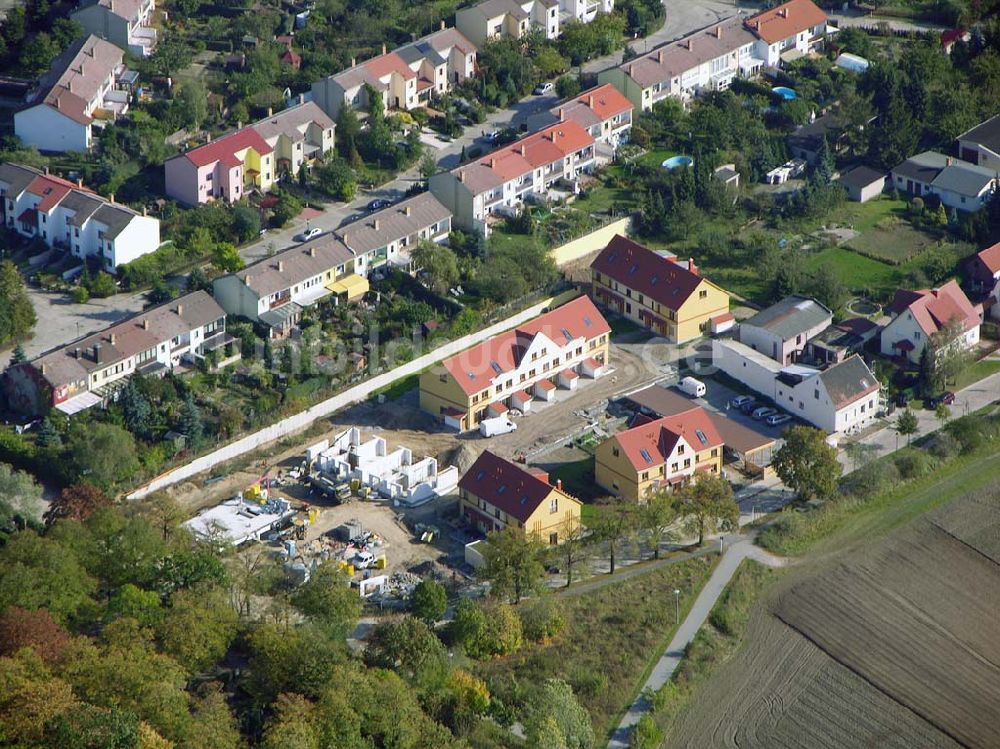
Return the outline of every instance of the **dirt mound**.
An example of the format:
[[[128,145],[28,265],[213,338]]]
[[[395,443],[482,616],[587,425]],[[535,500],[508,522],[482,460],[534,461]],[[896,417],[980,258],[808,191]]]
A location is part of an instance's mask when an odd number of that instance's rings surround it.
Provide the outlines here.
[[[481,451],[466,442],[458,446],[445,451],[438,460],[441,465],[451,465],[456,467],[460,474],[464,474],[472,465],[479,456]]]

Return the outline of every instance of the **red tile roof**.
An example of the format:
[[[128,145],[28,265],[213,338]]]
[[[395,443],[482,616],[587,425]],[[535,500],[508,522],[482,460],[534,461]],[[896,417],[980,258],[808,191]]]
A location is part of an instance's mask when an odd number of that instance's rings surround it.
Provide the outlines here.
[[[810,28],[827,22],[827,15],[810,0],[790,0],[790,1],[752,16],[746,20],[746,27],[769,44],[782,41]]]
[[[591,269],[604,275],[631,289],[648,297],[668,308],[676,311],[683,305],[705,279],[681,266],[670,256],[666,257],[620,235],[616,235],[592,262]]]
[[[977,253],[978,258],[992,275],[1000,271],[1000,242],[999,242]]]
[[[484,451],[459,481],[459,488],[487,502],[524,524],[555,489],[545,481],[520,466],[498,456],[489,451]],[[568,497],[565,493],[560,492],[561,496]]]
[[[489,167],[505,182],[527,173],[533,169],[551,164],[594,143],[593,137],[576,122],[566,121],[553,125],[517,141],[479,160],[479,164]]]
[[[631,428],[613,436],[634,468],[639,471],[663,464],[673,451],[679,439],[683,438],[695,452],[721,447],[724,443],[712,420],[703,408],[696,406],[686,411],[652,420],[644,416],[637,417]]]
[[[57,177],[45,175],[34,178],[25,191],[43,198],[36,208],[41,212],[48,213],[72,190],[77,189],[77,185]],[[80,190],[84,192],[92,192],[88,190]]]
[[[590,340],[600,335],[610,333],[610,326],[588,297],[581,296],[512,330],[501,333],[471,348],[444,360],[442,364],[466,393],[470,395],[486,389],[494,378],[511,373],[516,369],[522,356],[539,332],[561,347],[573,340]]]
[[[247,127],[217,139],[203,146],[191,150],[184,154],[186,158],[199,167],[206,166],[219,161],[230,167],[237,166],[242,163],[234,154],[248,148],[253,148],[257,153],[262,155],[271,153],[274,149],[251,127]]]
[[[935,334],[951,321],[956,318],[962,322],[962,332],[967,331],[979,325],[981,320],[978,312],[956,282],[952,280],[937,289],[912,291],[901,289],[896,292],[890,311],[897,315],[909,310],[924,333],[929,336]]]
[[[632,103],[612,84],[605,84],[578,95],[573,101],[586,105],[603,121],[611,118],[626,111],[630,111],[633,107]]]
[[[413,71],[399,55],[395,52],[391,52],[371,59],[362,63],[365,69],[371,74],[378,78],[381,78],[389,74],[394,72],[400,75],[405,79],[409,79],[417,77],[417,73]]]

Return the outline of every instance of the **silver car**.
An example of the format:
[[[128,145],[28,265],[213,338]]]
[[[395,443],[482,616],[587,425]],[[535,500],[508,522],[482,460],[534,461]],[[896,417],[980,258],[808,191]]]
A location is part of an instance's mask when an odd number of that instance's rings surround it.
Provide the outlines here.
[[[771,407],[763,406],[756,409],[752,412],[752,418],[759,420],[778,413],[776,409]]]

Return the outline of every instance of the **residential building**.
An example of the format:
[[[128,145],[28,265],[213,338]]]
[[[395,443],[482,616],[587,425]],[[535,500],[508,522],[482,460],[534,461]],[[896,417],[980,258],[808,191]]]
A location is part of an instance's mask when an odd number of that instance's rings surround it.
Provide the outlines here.
[[[958,154],[961,159],[972,164],[988,168],[994,171],[1000,171],[1000,115],[996,115],[983,122],[958,136],[957,140]]]
[[[646,501],[652,493],[661,490],[672,490],[689,482],[698,471],[718,474],[721,470],[724,444],[715,425],[703,408],[696,406],[685,411],[655,419],[641,415],[636,418],[629,429],[614,435],[599,445],[595,453],[595,482],[613,495],[632,501]]]
[[[593,170],[596,154],[594,138],[576,122],[568,121],[553,125],[493,152],[478,160],[435,175],[429,180],[431,192],[453,213],[456,226],[469,231],[479,231],[489,234],[488,218],[496,214],[508,212],[527,199],[542,199],[560,182],[568,193],[576,192],[578,176]]]
[[[273,337],[284,337],[299,323],[303,309],[325,299],[356,301],[370,289],[367,278],[372,271],[387,265],[410,269],[409,251],[422,240],[445,242],[450,231],[450,214],[431,194],[423,193],[299,246],[290,248],[214,281],[214,294],[228,314],[242,316],[266,326]]]
[[[270,112],[267,118],[190,150],[167,161],[164,168],[167,195],[187,205],[199,205],[216,199],[237,202],[254,189],[267,192],[283,174],[297,175],[301,168],[334,148],[335,124],[314,102],[301,102],[276,114]]]
[[[847,189],[849,199],[853,201],[863,203],[881,196],[885,188],[886,178],[885,172],[862,165],[860,165],[839,177],[837,181]]]
[[[832,312],[816,300],[793,294],[740,323],[738,337],[741,343],[767,356],[782,365],[788,365],[798,360],[809,340],[832,324]]]
[[[1000,242],[999,242],[977,253],[967,260],[966,267],[967,277],[972,288],[978,291],[991,291],[1000,279]]]
[[[395,50],[409,65],[418,64],[429,72],[433,71],[434,93],[439,94],[449,91],[453,85],[461,83],[475,75],[477,48],[459,30],[449,27],[442,21],[440,30]]]
[[[822,47],[828,34],[832,32],[828,25],[828,19],[825,13],[810,0],[791,0],[782,4],[765,10],[746,19],[744,24],[756,37],[754,56],[762,60],[766,66],[777,67],[782,63],[789,63]]]
[[[152,26],[155,4],[154,0],[84,0],[77,9],[70,14],[70,18],[80,24],[87,33],[108,41],[131,55],[140,58],[148,57],[155,47],[157,40],[157,31]]]
[[[966,212],[976,212],[986,205],[1000,181],[997,177],[998,173],[994,167],[978,166],[937,152],[927,151],[912,157],[893,169],[890,178],[894,187],[901,192],[906,192],[917,197],[935,196],[947,207]]]
[[[825,139],[831,156],[841,151],[841,143],[843,139],[844,129],[838,116],[832,113],[828,113],[811,119],[811,121],[798,127],[787,139],[788,150],[794,158],[802,159],[809,164],[814,164]]]
[[[411,271],[410,253],[422,240],[446,244],[451,228],[452,213],[429,192],[424,192],[335,230],[334,234],[357,258],[358,271],[365,274],[387,264]]]
[[[967,29],[960,28],[954,29],[947,29],[941,32],[940,39],[941,49],[945,54],[950,55],[958,42],[968,43],[971,39],[972,35]]]
[[[312,98],[329,117],[336,118],[343,107],[348,106],[357,109],[368,109],[371,105],[367,92],[369,87],[380,95],[384,113],[391,109],[408,111],[424,105],[435,92],[436,84],[446,80],[446,64],[433,65],[427,57],[416,59],[413,66],[397,52],[387,52],[383,44],[383,54],[359,63],[352,59],[352,66],[346,70],[312,83]]]
[[[868,426],[881,410],[880,384],[861,357],[856,354],[825,368],[820,368],[798,364],[784,365],[742,343],[730,340],[716,339],[713,343],[713,365],[729,376],[739,381],[780,408],[829,433],[853,433]]]
[[[140,214],[128,207],[103,197],[83,187],[82,181],[74,183],[22,165],[3,163],[0,167],[0,215],[3,225],[25,237],[42,239],[49,247],[68,251],[72,256],[82,259],[94,258],[103,270],[114,274],[120,266],[157,249],[160,244],[160,227],[157,219]]]
[[[580,297],[511,330],[499,334],[456,355],[447,358],[420,376],[420,408],[440,418],[446,426],[462,431],[477,428],[493,403],[512,408],[531,401],[530,393],[541,380],[554,380],[564,370],[595,377],[609,362],[610,326],[588,297]]]
[[[94,124],[112,121],[127,111],[132,96],[122,82],[128,71],[123,63],[124,53],[112,43],[91,35],[73,43],[53,61],[52,66],[28,95],[23,107],[14,113],[14,131],[24,146],[33,146],[46,152],[86,152],[92,145]]]
[[[702,277],[692,259],[683,264],[671,253],[660,254],[617,234],[598,255],[590,266],[594,297],[603,305],[675,343],[685,342],[698,337],[709,330],[711,320],[729,312],[729,294]]]
[[[570,20],[576,20],[582,23],[588,23],[594,20],[598,13],[611,13],[614,9],[614,0],[560,0],[559,4],[560,10],[560,27],[564,26]]]
[[[544,543],[556,546],[579,529],[581,524],[581,503],[561,489],[561,482],[555,486],[549,485],[547,473],[534,471],[507,460],[487,450],[482,453],[459,481],[459,513],[466,521],[482,533],[501,531],[509,527],[521,529]]]
[[[488,39],[505,38],[520,39],[537,27],[547,39],[556,39],[560,33],[560,0],[485,0],[471,7],[459,9],[456,13],[456,28],[477,47],[481,47]]]
[[[861,352],[865,344],[880,331],[877,324],[865,318],[851,318],[840,323],[832,324],[822,331],[809,339],[803,357],[803,361],[823,366],[844,361],[851,355]]]
[[[8,404],[17,411],[38,416],[53,407],[70,415],[102,402],[123,386],[133,373],[159,377],[184,362],[193,363],[210,351],[219,349],[234,340],[225,330],[225,312],[207,292],[197,291],[166,304],[149,310],[27,362],[10,367],[4,375],[4,388]]]
[[[947,326],[953,326],[954,335],[950,341],[940,341],[940,345],[970,349],[979,343],[982,318],[982,307],[971,303],[956,281],[952,280],[936,289],[909,290],[898,289],[888,310],[892,318],[881,332],[881,351],[883,355],[904,358],[913,364],[919,364],[922,354],[932,337],[939,335]]]
[[[601,72],[598,76],[599,84],[612,84],[631,101],[635,108],[642,111],[650,110],[655,103],[669,96],[686,99],[705,91],[725,90],[736,76],[750,77],[758,73],[763,63],[753,55],[757,38],[745,27],[743,18],[737,15],[721,21],[715,25],[659,47],[641,56]]]
[[[561,122],[574,121],[590,134],[596,143],[609,146],[613,149],[629,140],[632,123],[633,104],[612,84],[605,84],[584,92],[559,104],[551,109],[529,118],[529,130],[537,130]]]

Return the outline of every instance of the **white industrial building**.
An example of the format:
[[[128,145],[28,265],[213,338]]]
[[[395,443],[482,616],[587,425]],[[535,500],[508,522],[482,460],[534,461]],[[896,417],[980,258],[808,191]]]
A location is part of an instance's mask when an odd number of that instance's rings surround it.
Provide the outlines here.
[[[198,537],[209,540],[223,540],[235,546],[258,540],[267,532],[285,527],[296,513],[286,499],[271,499],[263,505],[245,500],[240,495],[205,511],[182,524]]]
[[[459,476],[457,468],[449,467],[439,472],[437,459],[427,457],[414,461],[410,449],[402,447],[389,451],[385,438],[376,435],[364,440],[360,428],[353,427],[329,440],[324,440],[306,449],[306,461],[311,470],[324,473],[339,481],[356,480],[387,498],[415,502],[436,495],[444,495],[456,488]]]

